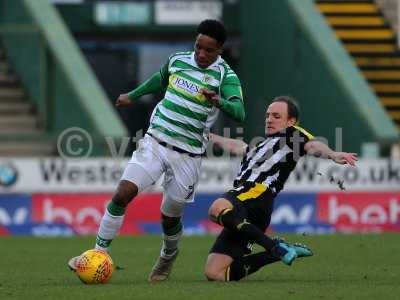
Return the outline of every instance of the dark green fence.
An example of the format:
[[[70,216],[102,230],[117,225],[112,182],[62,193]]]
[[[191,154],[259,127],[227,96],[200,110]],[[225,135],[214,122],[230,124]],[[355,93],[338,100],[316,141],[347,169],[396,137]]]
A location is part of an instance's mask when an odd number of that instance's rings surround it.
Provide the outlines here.
[[[90,133],[94,139],[95,145],[93,154],[109,154],[104,137],[119,137],[126,136],[127,132],[87,63],[54,7],[46,0],[37,0],[33,1],[25,0],[2,0],[0,4],[0,29],[1,41],[14,70],[20,78],[30,100],[34,103],[39,115],[41,129],[55,141],[60,132],[69,127],[81,127]]]
[[[241,1],[241,13],[242,43],[243,47],[241,68],[247,112],[247,121],[246,125],[248,137],[262,134],[264,129],[264,113],[268,102],[277,95],[290,95],[296,98],[301,106],[301,124],[317,136],[324,137],[330,141],[330,146],[340,149],[341,144],[345,150],[359,151],[362,143],[371,141],[383,144],[398,138],[398,134],[394,125],[386,114],[365,80],[359,73],[353,62],[315,7],[312,0],[253,0],[250,5],[248,1]]]

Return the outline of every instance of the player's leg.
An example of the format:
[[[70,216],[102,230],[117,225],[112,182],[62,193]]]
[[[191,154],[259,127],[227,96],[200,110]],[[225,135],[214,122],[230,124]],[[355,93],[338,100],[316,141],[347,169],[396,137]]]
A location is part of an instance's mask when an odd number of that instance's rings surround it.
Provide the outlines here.
[[[133,153],[130,161],[127,165],[122,176],[117,189],[111,201],[106,210],[101,222],[96,240],[95,248],[101,250],[107,251],[112,241],[116,236],[123,223],[123,220],[127,206],[132,201],[135,196],[146,188],[155,183],[161,175],[164,169],[163,162],[159,155],[159,149],[161,146],[156,143],[146,135],[139,145],[138,149]]]
[[[125,212],[128,205],[137,194],[147,187],[154,183],[162,174],[163,170],[162,161],[158,158],[157,153],[151,145],[150,141],[145,137],[138,149],[133,153],[130,161],[127,165],[122,176],[116,191],[106,209],[101,221],[96,239],[95,248],[99,250],[108,251],[112,241],[116,236],[123,223]],[[71,269],[75,269],[75,264],[79,256],[69,259],[68,265]]]
[[[162,247],[160,253],[161,256],[168,258],[172,256],[176,253],[178,249],[178,245],[182,235],[183,231],[182,217],[185,203],[181,202],[171,201],[164,201],[161,206],[161,222],[163,234],[162,236],[163,240]]]
[[[160,254],[148,277],[149,282],[165,281],[169,276],[172,270],[173,265],[178,255],[179,251],[178,246],[182,236],[183,230],[183,226],[181,221],[185,205],[185,202],[179,202],[164,196],[161,206],[161,222],[163,234],[162,235],[162,245]]]
[[[226,273],[226,281],[238,281],[247,276],[256,272],[263,267],[269,264],[274,263],[281,260],[274,256],[268,251],[261,252],[245,256],[234,260],[230,265]]]
[[[112,198],[107,207],[101,220],[96,239],[95,245],[95,249],[104,251],[108,251],[108,247],[109,248],[112,241],[116,236],[121,226],[122,226],[126,209],[131,200],[137,195],[138,191],[138,187],[135,183],[125,180],[121,180]],[[128,165],[127,169],[133,167],[132,165]]]
[[[138,187],[135,183],[125,180],[121,180],[111,200],[108,204],[101,220],[96,239],[94,249],[108,252],[112,241],[116,236],[123,223],[126,208],[129,203],[138,193]],[[77,262],[80,256],[72,257],[68,262],[68,265],[71,270],[75,270]],[[127,169],[133,167],[132,165],[128,165]]]
[[[210,253],[207,259],[205,270],[205,276],[210,281],[238,281],[256,272],[266,265],[268,265],[281,260],[267,251],[261,252],[236,258],[235,259],[228,255],[216,253]],[[292,246],[296,249],[296,253],[298,253],[298,257],[305,257],[312,256],[312,253],[310,249],[304,245],[300,245],[296,246]]]
[[[212,253],[208,256],[206,268],[206,276],[208,280],[221,281],[238,281],[256,272],[266,265],[280,261],[280,259],[272,256],[269,252],[265,251],[254,254],[241,257],[233,260],[230,256],[225,255],[221,254]]]
[[[257,271],[261,268],[266,265],[280,260],[267,251],[249,255],[245,255],[250,253],[249,244],[247,241],[231,231],[224,228],[220,235],[217,238],[208,256],[205,269],[205,275],[208,280],[213,281],[237,281]]]
[[[166,149],[165,154],[167,169],[164,176],[164,195],[161,207],[161,223],[163,232],[162,237],[163,240],[160,255],[147,279],[152,282],[166,280],[171,272],[173,264],[178,254],[178,247],[183,231],[182,218],[185,205],[188,202],[193,202],[196,187],[198,180],[201,161],[201,157],[190,157],[187,155],[183,155],[171,150]]]
[[[232,263],[234,259],[230,256],[224,254],[214,253],[210,253],[207,258],[207,260],[204,273],[208,281],[229,281],[229,267]]]
[[[289,265],[293,262],[297,255],[295,250],[287,244],[277,242],[269,237],[259,228],[246,220],[246,216],[243,212],[245,209],[241,203],[235,200],[233,196],[227,193],[224,198],[219,198],[213,202],[214,203],[210,206],[209,213],[210,219],[214,222],[223,226],[228,229],[241,235],[263,247],[274,256],[281,259],[285,264]]]

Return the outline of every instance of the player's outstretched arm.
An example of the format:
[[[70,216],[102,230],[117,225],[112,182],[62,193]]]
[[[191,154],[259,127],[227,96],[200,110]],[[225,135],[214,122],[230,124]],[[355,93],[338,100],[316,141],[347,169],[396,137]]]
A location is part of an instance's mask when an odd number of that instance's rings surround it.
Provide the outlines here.
[[[310,155],[321,158],[325,158],[333,160],[336,163],[343,165],[348,164],[354,167],[357,160],[358,160],[357,153],[337,152],[331,149],[325,144],[319,141],[310,141],[305,144],[304,148],[308,155]]]
[[[149,94],[160,92],[164,91],[165,85],[165,81],[162,76],[161,72],[157,72],[151,76],[151,77],[129,93],[119,95],[115,103],[116,107],[126,107],[132,105],[132,101],[144,95]]]
[[[220,147],[225,151],[227,151],[230,153],[240,156],[244,155],[245,152],[248,145],[244,142],[240,140],[236,139],[227,138],[211,133],[210,132],[209,138],[210,136],[210,141],[211,141]]]

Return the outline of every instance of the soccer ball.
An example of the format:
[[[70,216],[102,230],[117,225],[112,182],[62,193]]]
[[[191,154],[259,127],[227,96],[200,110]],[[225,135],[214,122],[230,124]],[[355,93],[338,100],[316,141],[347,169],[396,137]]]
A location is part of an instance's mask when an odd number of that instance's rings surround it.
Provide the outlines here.
[[[88,284],[96,284],[101,283],[103,284],[109,281],[113,273],[114,267],[113,262],[111,258],[107,252],[93,249],[85,252],[81,254],[76,264],[76,273],[79,278],[83,283]]]

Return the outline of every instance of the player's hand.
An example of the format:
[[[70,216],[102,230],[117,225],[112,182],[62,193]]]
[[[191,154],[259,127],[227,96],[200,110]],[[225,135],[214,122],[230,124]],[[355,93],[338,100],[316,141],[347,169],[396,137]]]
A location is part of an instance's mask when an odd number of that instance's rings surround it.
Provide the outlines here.
[[[217,93],[213,91],[209,90],[205,88],[203,88],[199,90],[200,93],[205,96],[206,100],[210,102],[213,106],[219,107],[219,97]]]
[[[128,107],[133,105],[132,101],[129,99],[128,94],[120,94],[115,103],[115,106],[118,107]]]
[[[335,162],[343,165],[348,164],[352,166],[355,166],[356,161],[358,161],[357,153],[338,152],[334,152],[331,156],[331,159]]]

